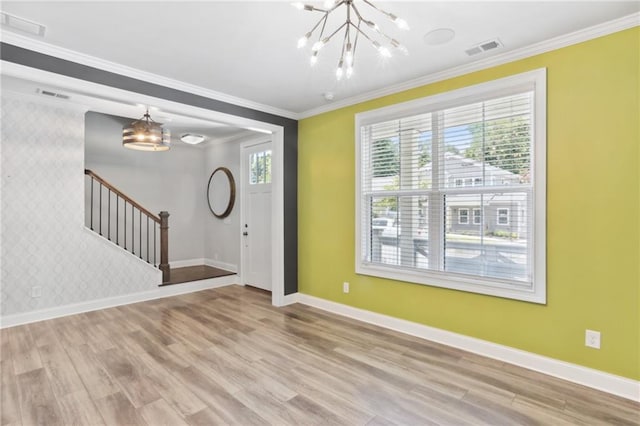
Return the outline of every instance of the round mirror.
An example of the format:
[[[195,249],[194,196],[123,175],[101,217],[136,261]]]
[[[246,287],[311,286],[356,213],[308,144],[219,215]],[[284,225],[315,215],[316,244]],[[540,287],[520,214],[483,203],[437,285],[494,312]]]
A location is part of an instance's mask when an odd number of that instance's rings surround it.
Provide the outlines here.
[[[207,191],[208,204],[211,211],[217,218],[225,218],[230,214],[234,206],[236,189],[235,185],[235,181],[231,172],[227,167],[219,167],[214,170],[209,179]]]

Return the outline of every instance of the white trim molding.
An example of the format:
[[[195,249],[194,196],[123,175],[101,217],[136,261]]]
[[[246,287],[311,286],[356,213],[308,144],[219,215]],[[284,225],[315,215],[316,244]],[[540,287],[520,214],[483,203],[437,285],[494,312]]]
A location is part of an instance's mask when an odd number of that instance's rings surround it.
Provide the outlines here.
[[[0,41],[16,46],[77,63],[155,84],[194,94],[239,106],[293,119],[297,119],[297,114],[287,110],[263,104],[209,89],[127,66],[58,46],[3,29],[0,33]]]
[[[205,261],[207,261],[203,258],[196,258],[192,259],[187,259],[181,260],[169,261],[169,264],[171,268],[178,268],[194,266],[205,265]]]
[[[204,263],[202,264],[209,266],[226,270],[232,272],[237,273],[238,271],[238,266],[235,264],[230,263],[217,260],[209,259],[204,259]]]
[[[590,40],[635,27],[640,25],[640,12],[629,15],[507,52],[424,76],[398,84],[392,85],[300,112],[295,112],[237,97],[158,75],[57,46],[29,37],[5,30],[0,31],[0,41],[37,52],[130,77],[241,106],[298,120],[324,113],[414,88],[533,56]]]
[[[299,120],[360,103],[456,77],[534,56],[593,39],[635,27],[640,25],[640,12],[639,12],[556,37],[514,50],[430,74],[401,83],[387,86],[381,89],[371,91],[302,112],[296,115]]]
[[[166,286],[159,287],[153,290],[83,302],[79,303],[6,316],[0,318],[0,328],[6,328],[51,319],[87,312],[113,307],[168,297],[222,287],[237,284],[237,274],[227,276]]]
[[[575,383],[635,401],[640,401],[640,381],[627,378],[514,348],[467,336],[409,321],[353,307],[301,293],[286,295],[287,304],[298,302],[302,304],[385,328],[403,333],[509,363]]]

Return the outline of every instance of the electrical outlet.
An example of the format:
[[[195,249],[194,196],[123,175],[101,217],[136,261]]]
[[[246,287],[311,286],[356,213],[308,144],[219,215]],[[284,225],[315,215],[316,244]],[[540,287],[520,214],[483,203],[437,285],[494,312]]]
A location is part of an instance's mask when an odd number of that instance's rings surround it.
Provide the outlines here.
[[[597,349],[600,349],[601,341],[601,336],[600,332],[587,329],[585,333],[585,344],[588,348],[589,347]]]
[[[343,282],[343,293],[349,293],[349,282]]]
[[[42,293],[42,287],[40,286],[35,286],[31,288],[31,296],[32,298],[36,298],[41,297]]]

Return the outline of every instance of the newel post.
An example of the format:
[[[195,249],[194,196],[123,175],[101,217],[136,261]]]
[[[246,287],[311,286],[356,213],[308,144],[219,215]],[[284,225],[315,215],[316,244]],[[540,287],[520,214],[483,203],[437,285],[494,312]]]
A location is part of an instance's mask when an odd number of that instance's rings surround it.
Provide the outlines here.
[[[170,267],[168,259],[168,229],[169,231],[168,219],[170,215],[167,211],[162,211],[159,213],[160,221],[160,263],[159,268],[162,272],[162,279],[164,284],[170,280]]]

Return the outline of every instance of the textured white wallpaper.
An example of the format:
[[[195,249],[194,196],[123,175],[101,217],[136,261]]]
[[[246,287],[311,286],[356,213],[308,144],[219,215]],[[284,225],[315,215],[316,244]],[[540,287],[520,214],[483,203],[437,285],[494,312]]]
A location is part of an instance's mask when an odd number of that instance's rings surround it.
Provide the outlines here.
[[[60,106],[41,103],[37,100],[14,98],[3,93],[2,102],[1,151],[1,215],[0,238],[1,296],[0,313],[5,316],[156,289],[161,280],[161,273],[137,258],[92,234],[84,226],[84,111],[65,106],[61,101]],[[41,286],[42,297],[31,297],[31,291],[33,286]]]

